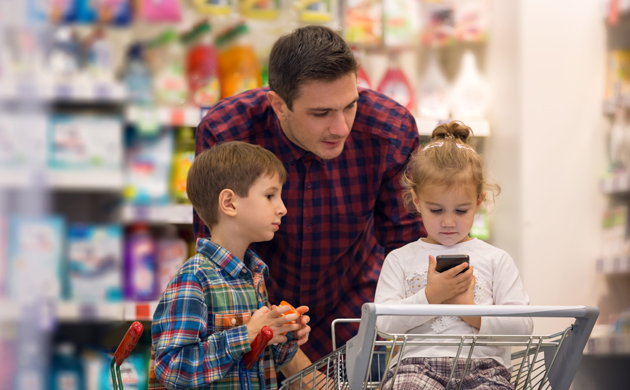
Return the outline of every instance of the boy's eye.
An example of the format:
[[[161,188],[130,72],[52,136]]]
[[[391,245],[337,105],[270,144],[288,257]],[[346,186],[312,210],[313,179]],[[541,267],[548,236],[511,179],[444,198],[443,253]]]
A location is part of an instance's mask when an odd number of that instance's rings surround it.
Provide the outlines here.
[[[266,194],[266,198],[269,200],[271,200],[273,197],[273,195],[271,194],[267,195]]]

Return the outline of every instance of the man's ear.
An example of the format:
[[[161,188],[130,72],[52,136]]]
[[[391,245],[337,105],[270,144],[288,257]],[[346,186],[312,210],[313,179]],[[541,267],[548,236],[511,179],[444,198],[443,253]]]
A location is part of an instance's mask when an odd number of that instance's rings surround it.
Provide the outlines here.
[[[286,121],[289,109],[284,101],[277,93],[273,91],[269,91],[267,94],[268,99],[272,107],[278,118],[281,122]]]
[[[229,189],[224,189],[219,195],[219,211],[224,214],[228,216],[233,217],[237,215],[237,211],[236,206],[234,202],[236,199],[235,193]]]

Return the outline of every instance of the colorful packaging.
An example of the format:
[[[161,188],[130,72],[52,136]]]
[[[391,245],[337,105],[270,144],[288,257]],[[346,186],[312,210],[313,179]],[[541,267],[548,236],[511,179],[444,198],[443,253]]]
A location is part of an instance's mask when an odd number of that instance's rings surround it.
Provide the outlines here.
[[[389,67],[384,77],[378,87],[378,91],[391,98],[409,110],[411,110],[414,104],[414,96],[412,87],[407,78],[398,65],[398,56],[394,56],[390,58]]]
[[[177,34],[173,29],[169,29],[159,36],[156,41],[151,44],[156,47],[152,49],[154,56],[152,60],[155,66],[153,74],[154,78],[154,84],[153,89],[158,102],[167,105],[182,105],[187,101],[188,95],[188,84],[185,76],[184,63],[184,52]]]
[[[155,137],[141,137],[136,133],[132,133],[132,139],[127,150],[125,177],[126,186],[124,192],[127,202],[138,205],[144,205],[165,204],[169,202],[169,181],[173,151],[173,136],[171,128],[163,128]]]
[[[50,378],[50,390],[85,390],[85,379],[82,361],[76,352],[75,346],[70,343],[66,342],[58,345],[53,356]]]
[[[199,13],[210,15],[223,15],[221,16],[229,15],[232,11],[234,6],[233,4],[233,0],[193,0],[193,1]]]
[[[77,13],[76,4],[75,0],[50,0],[50,21],[54,23],[67,23],[76,21]],[[36,9],[43,9],[47,8],[40,3]]]
[[[122,135],[123,131],[123,125],[120,118],[112,116],[62,115],[52,117],[49,127],[48,165],[52,168],[59,169],[104,169],[119,171],[122,165],[123,147]]]
[[[383,37],[383,8],[381,0],[348,0],[345,13],[345,38],[349,43],[368,44],[378,45],[382,43]]]
[[[77,21],[80,23],[103,23],[121,26],[129,24],[132,19],[131,4],[131,0],[77,0]]]
[[[61,298],[61,271],[64,230],[64,223],[62,218],[53,216],[43,216],[41,217],[14,217],[10,219],[9,226],[9,283],[10,295],[12,299],[20,300],[35,297]]]
[[[262,80],[254,50],[249,38],[249,28],[244,24],[239,24],[217,37],[216,44],[219,50],[219,76],[221,88],[221,98],[226,98],[251,89],[258,88],[262,85]]]
[[[414,0],[389,0],[383,2],[384,8],[384,29],[385,45],[389,47],[402,46],[410,46],[416,44],[419,31],[419,24],[417,15],[419,15],[418,1]]]
[[[157,285],[156,248],[156,244],[146,225],[138,224],[132,227],[128,236],[125,247],[124,286],[124,293],[125,299],[131,300],[148,301],[156,299],[159,293]]]
[[[189,33],[183,37],[183,42],[188,46],[188,50],[186,64],[186,73],[190,95],[190,101],[194,104],[200,107],[211,107],[218,102],[220,95],[220,88],[218,76],[218,61],[216,49],[213,44],[213,40],[210,34],[211,28],[207,21],[198,25]]]
[[[437,2],[423,2],[421,12],[422,25],[420,26],[421,34],[421,43],[426,46],[446,46],[454,43],[455,37],[455,27],[454,22],[455,16],[455,0],[444,0]]]
[[[0,214],[0,299],[4,298],[7,294],[7,285],[8,281],[7,277],[8,251],[7,243],[8,233],[8,229],[6,220],[4,216]]]
[[[95,79],[100,79],[106,82],[113,82],[115,70],[114,63],[114,59],[113,48],[105,36],[105,30],[100,27],[95,28],[86,45],[87,49],[85,61],[85,67],[88,73]]]
[[[239,0],[239,7],[241,14],[249,18],[255,19],[272,20],[276,19],[279,17],[281,9],[281,4],[280,0]]]
[[[162,0],[158,1],[152,0],[138,0],[137,17],[142,20],[152,22],[177,22],[181,21],[181,7],[180,0]]]
[[[149,354],[137,351],[138,345],[129,357],[123,363],[120,367],[123,390],[143,390],[148,388]],[[101,366],[99,386],[98,390],[110,390],[114,388],[111,380],[110,363],[112,356],[104,354],[102,354],[102,358],[103,362]]]
[[[489,26],[490,5],[488,0],[457,0],[455,11],[455,37],[461,41],[476,42],[485,41],[487,38]]]
[[[195,157],[195,136],[193,128],[184,127],[177,129],[176,136],[175,152],[173,155],[173,161],[171,179],[171,193],[174,200],[179,203],[189,203],[186,191],[186,185],[188,172]]]
[[[123,235],[122,227],[118,225],[91,225],[75,224],[69,226],[68,235],[68,262],[67,267],[68,283],[68,298],[77,301],[120,301],[122,297],[122,257]]]
[[[337,1],[333,0],[325,0],[321,1],[313,0],[294,0],[294,5],[299,15],[299,20],[304,23],[327,23],[333,20],[333,16],[336,12]]]
[[[135,104],[146,105],[151,105],[153,101],[152,78],[150,70],[147,65],[144,58],[144,47],[139,42],[131,45],[127,53],[126,64],[123,79],[127,92],[130,101]]]
[[[175,226],[169,224],[166,236],[158,240],[157,247],[158,289],[161,294],[169,283],[186,261],[188,257],[188,245],[184,239],[178,237]]]
[[[626,50],[617,50],[608,53],[607,60],[605,97],[608,99],[616,100],[623,96],[627,96],[630,95],[630,51]]]

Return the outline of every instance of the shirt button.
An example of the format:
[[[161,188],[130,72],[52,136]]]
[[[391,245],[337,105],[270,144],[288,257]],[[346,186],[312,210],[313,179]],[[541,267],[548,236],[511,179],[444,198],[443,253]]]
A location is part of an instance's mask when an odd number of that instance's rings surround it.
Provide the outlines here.
[[[307,226],[307,229],[311,229],[311,225],[309,223]]]
[[[236,320],[234,317],[231,322],[232,322],[232,325],[235,325],[236,324]]]
[[[307,261],[303,264],[305,264],[305,266],[309,267],[311,264],[309,261]]]
[[[307,186],[308,189],[311,189],[312,185],[311,183],[308,183]]]

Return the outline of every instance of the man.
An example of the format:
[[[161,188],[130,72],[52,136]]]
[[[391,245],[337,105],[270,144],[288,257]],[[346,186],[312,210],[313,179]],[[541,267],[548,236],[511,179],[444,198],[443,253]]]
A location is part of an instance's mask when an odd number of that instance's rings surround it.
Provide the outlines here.
[[[281,194],[288,210],[273,241],[254,244],[252,248],[270,266],[271,272],[268,288],[270,301],[276,304],[284,299],[295,306],[308,305],[312,331],[310,339],[283,373],[289,376],[332,351],[330,324],[336,318],[359,318],[362,303],[373,301],[376,284],[385,254],[426,234],[419,219],[407,213],[400,198],[400,176],[411,153],[419,147],[419,137],[414,119],[406,109],[385,96],[370,90],[357,90],[356,79],[358,65],[347,44],[333,30],[318,26],[306,26],[280,38],[273,46],[269,62],[269,89],[255,89],[221,101],[210,110],[196,130],[196,153],[219,142],[240,140],[260,145],[276,154],[289,173]],[[195,214],[195,230],[197,237],[207,236],[208,230]],[[343,343],[353,336],[352,327],[339,329],[337,337]]]

